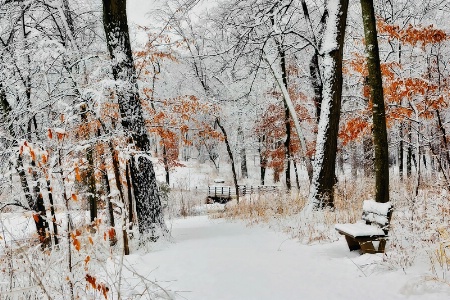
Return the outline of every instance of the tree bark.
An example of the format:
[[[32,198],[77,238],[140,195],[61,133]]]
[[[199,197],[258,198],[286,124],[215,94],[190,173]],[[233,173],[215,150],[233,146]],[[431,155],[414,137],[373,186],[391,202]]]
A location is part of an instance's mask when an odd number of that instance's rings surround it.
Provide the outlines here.
[[[56,221],[56,217],[54,205],[53,196],[53,192],[51,186],[50,178],[47,178],[46,182],[47,186],[47,190],[50,204],[50,210],[52,219],[53,231],[54,237],[54,241],[55,245],[59,245],[58,229]]]
[[[411,124],[409,121],[408,128],[408,138],[407,157],[407,177],[410,178],[412,171],[413,150],[412,147],[412,131],[411,133],[412,128]]]
[[[400,179],[403,179],[404,163],[403,165],[404,155],[403,129],[403,123],[404,122],[400,123],[399,136],[400,134],[399,149],[399,175]]]
[[[124,205],[122,213],[122,221],[124,225],[122,229],[124,248],[124,255],[128,255],[130,254],[128,238],[128,235],[125,224],[126,224],[127,220],[126,218],[127,216],[132,214],[132,210],[128,211],[128,215],[125,212],[127,211],[126,207],[125,200],[122,183],[120,177],[119,158],[119,154],[117,150],[115,150],[112,141],[109,141],[109,146],[112,156],[112,162],[115,180],[116,185],[119,192],[120,200]]]
[[[369,73],[369,77],[370,96],[373,103],[372,107],[373,121],[373,139],[375,156],[374,160],[375,174],[375,201],[384,203],[389,201],[389,163],[388,148],[386,124],[385,109],[380,62],[375,13],[374,11],[373,0],[361,0],[362,13],[365,37],[366,50],[367,54],[367,62]]]
[[[319,122],[321,107],[322,100],[323,84],[320,72],[319,59],[320,56],[319,49],[321,46],[321,39],[326,23],[328,16],[328,11],[325,6],[325,8],[320,21],[319,28],[319,37],[317,40],[314,33],[314,29],[310,17],[308,8],[305,0],[302,0],[301,3],[304,16],[310,28],[311,34],[313,41],[316,45],[314,52],[309,64],[310,78],[311,83],[314,91],[313,100],[316,106],[316,113],[317,123]]]
[[[260,159],[260,184],[263,185],[265,184],[265,178],[267,159],[263,153],[263,144],[265,141],[265,135],[263,135],[263,136],[259,138],[259,146],[258,150]]]
[[[95,173],[94,158],[94,148],[91,144],[86,150],[87,168],[86,177],[82,180],[87,189],[88,195],[88,199],[90,215],[90,219],[91,225],[95,221],[98,215],[98,195],[96,187]],[[84,103],[80,108],[81,121],[85,124],[85,128],[82,133],[82,138],[89,142],[91,137],[89,122],[90,121],[88,117],[87,108]]]
[[[323,67],[323,86],[322,103],[316,147],[316,151],[314,163],[314,170],[308,205],[305,210],[309,211],[327,207],[334,207],[334,197],[333,190],[336,178],[335,174],[338,132],[339,126],[342,92],[342,64],[344,41],[349,0],[329,0],[328,7],[329,16],[323,38],[323,59],[322,63]]]
[[[283,101],[284,106],[285,118],[285,128],[286,138],[284,143],[285,153],[285,181],[287,190],[291,190],[292,185],[291,184],[291,179],[290,172],[291,174],[290,163],[291,155],[290,151],[291,135],[291,128],[289,108],[286,102]],[[288,86],[286,64],[286,55],[284,50],[282,50],[280,44],[279,47],[280,61],[280,65],[282,72],[282,80],[286,90],[288,90]]]
[[[136,71],[133,62],[126,12],[126,0],[103,0],[103,19],[108,49],[112,60],[112,70],[114,78],[119,83],[116,88],[122,127],[131,136],[136,148],[144,153],[135,155],[131,160],[131,173],[139,230],[142,239],[157,240],[160,234],[167,231],[164,223],[162,207],[157,187],[156,179],[152,163],[146,154],[150,149],[150,144],[143,116],[143,111],[138,97],[137,78]]]
[[[163,161],[165,172],[165,180],[167,185],[170,186],[170,169],[169,167],[167,154],[166,147],[164,143],[164,138],[162,138],[163,144],[162,155],[163,153]]]
[[[240,143],[240,155],[241,165],[240,163],[241,169],[241,174],[242,178],[248,178],[247,160],[246,156],[245,145],[245,140],[243,132],[241,126],[238,126],[238,131],[237,131]]]
[[[216,118],[216,123],[217,125],[221,130],[224,136],[224,139],[229,157],[231,161],[232,172],[233,174],[233,178],[235,189],[237,201],[238,204],[239,202],[239,188],[237,180],[237,175],[236,173],[234,159],[232,151],[229,143],[227,134],[224,127],[220,124],[220,122],[218,118]]]

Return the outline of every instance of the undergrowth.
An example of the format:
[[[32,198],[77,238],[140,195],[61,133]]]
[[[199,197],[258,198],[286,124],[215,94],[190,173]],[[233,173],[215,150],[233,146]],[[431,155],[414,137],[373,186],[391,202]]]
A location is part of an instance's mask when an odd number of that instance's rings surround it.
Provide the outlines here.
[[[422,182],[418,190],[414,179],[402,181],[398,180],[391,180],[391,198],[394,208],[386,251],[380,263],[381,267],[393,270],[401,269],[405,271],[416,263],[420,263],[427,258],[430,272],[425,276],[428,280],[450,284],[450,238],[448,234],[450,230],[450,197],[446,191],[433,185],[431,178],[428,182]],[[335,206],[333,210],[328,209],[316,212],[312,215],[305,215],[301,213],[307,201],[308,183],[303,184],[304,188],[299,191],[293,191],[289,193],[280,192],[271,194],[253,195],[242,198],[239,204],[233,202],[228,204],[223,212],[215,213],[211,217],[245,221],[249,225],[264,223],[272,225],[276,224],[284,231],[306,244],[336,241],[339,237],[334,228],[335,223],[353,223],[361,219],[363,201],[373,198],[372,193],[374,182],[372,178],[364,178],[355,180],[340,180],[335,189]]]

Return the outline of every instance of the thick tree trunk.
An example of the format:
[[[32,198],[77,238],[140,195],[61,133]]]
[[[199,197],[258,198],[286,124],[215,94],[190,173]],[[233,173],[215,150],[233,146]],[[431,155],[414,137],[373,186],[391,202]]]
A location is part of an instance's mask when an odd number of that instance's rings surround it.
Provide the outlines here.
[[[374,160],[375,174],[375,201],[384,203],[389,201],[389,160],[384,99],[382,81],[377,34],[376,21],[373,3],[373,0],[361,0],[362,13],[365,37],[366,50],[367,54],[367,62],[369,73],[369,77],[370,96],[373,103],[372,109],[373,119],[373,139],[375,156]]]
[[[135,155],[131,160],[131,175],[137,216],[141,238],[155,240],[159,237],[159,234],[167,230],[164,223],[163,214],[160,198],[158,193],[156,179],[152,163],[146,155],[146,152],[150,150],[150,145],[144,120],[142,108],[139,101],[137,84],[136,71],[134,67],[127,20],[126,7],[126,0],[103,0],[103,19],[108,49],[112,60],[112,68],[114,79],[119,83],[116,90],[117,94],[122,126],[127,133],[131,135],[133,141],[138,150],[144,153]]]
[[[142,235],[149,235],[145,238],[155,242],[160,235],[165,233],[166,229],[164,223],[162,207],[157,187],[156,178],[151,161],[148,157],[137,155],[130,160],[131,164],[130,173],[134,194],[139,231]],[[145,241],[141,239],[142,242]]]
[[[319,129],[317,138],[313,177],[309,199],[309,204],[306,209],[308,211],[315,210],[326,207],[334,207],[334,197],[333,190],[336,178],[335,174],[338,132],[339,126],[342,91],[342,64],[344,41],[346,25],[348,5],[349,0],[329,0],[328,7],[329,16],[323,38],[323,90],[321,112],[319,123]]]

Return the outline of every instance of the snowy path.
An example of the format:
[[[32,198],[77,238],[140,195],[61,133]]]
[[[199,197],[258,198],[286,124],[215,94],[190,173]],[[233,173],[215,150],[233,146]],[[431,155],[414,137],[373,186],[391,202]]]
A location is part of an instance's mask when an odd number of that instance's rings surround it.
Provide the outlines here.
[[[179,299],[205,300],[226,299],[399,299],[450,299],[450,294],[429,292],[420,295],[412,283],[414,276],[400,272],[384,271],[363,273],[354,263],[363,264],[364,260],[370,260],[377,258],[373,255],[360,256],[356,253],[349,253],[344,240],[332,244],[309,246],[300,244],[294,240],[288,239],[286,235],[262,227],[247,227],[241,222],[230,223],[224,220],[210,220],[206,217],[196,217],[174,221],[172,234],[175,242],[163,246],[135,259],[134,263],[146,274],[152,269],[149,277],[173,292],[177,293]]]

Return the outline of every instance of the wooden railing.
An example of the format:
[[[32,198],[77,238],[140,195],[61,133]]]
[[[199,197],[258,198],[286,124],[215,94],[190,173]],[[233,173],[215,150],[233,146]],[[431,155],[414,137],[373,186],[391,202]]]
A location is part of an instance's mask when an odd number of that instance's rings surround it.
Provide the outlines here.
[[[208,197],[215,198],[231,198],[236,196],[236,190],[234,186],[208,186]],[[275,192],[280,190],[280,186],[250,186],[240,185],[238,188],[239,196],[243,196],[247,195],[258,194],[269,192]]]

